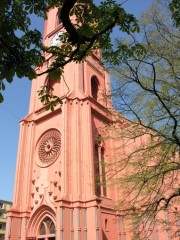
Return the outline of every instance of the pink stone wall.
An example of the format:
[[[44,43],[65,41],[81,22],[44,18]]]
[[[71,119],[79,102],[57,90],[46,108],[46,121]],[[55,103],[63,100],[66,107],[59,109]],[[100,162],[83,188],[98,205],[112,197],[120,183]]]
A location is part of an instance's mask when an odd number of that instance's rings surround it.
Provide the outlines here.
[[[101,194],[97,195],[95,191],[95,145],[98,144],[98,152],[103,146],[104,150],[104,162],[109,163],[117,160],[116,156],[123,157],[133,149],[135,144],[142,144],[142,139],[130,142],[128,146],[119,149],[117,154],[116,148],[124,143],[122,138],[117,140],[107,136],[115,137],[113,131],[107,130],[106,125],[113,126],[113,117],[111,113],[115,113],[111,105],[111,99],[103,99],[103,94],[110,92],[108,72],[104,68],[100,60],[100,53],[88,57],[86,62],[80,64],[70,63],[65,67],[64,76],[57,82],[53,84],[54,90],[54,94],[60,96],[63,102],[62,106],[57,106],[54,112],[47,111],[39,100],[37,92],[44,84],[47,80],[47,75],[43,75],[33,81],[32,86],[29,113],[20,123],[20,132],[14,193],[13,207],[9,212],[9,220],[12,216],[11,239],[6,234],[6,240],[16,240],[37,239],[41,223],[48,217],[53,221],[56,227],[56,240],[70,239],[79,240],[128,240],[132,239],[132,234],[128,226],[128,221],[121,216],[114,209],[118,200],[121,196],[122,192],[114,186],[106,185],[107,195],[101,185]],[[51,9],[48,13],[48,19],[45,23],[44,44],[48,45],[55,34],[61,30],[62,26],[55,26],[57,9]],[[51,141],[53,137],[46,137],[54,131],[58,132],[59,136],[55,138],[55,144],[60,137],[61,145],[56,150],[58,151],[57,158],[51,162],[51,158],[46,162],[40,157],[39,150],[41,145],[42,154],[52,154],[51,147],[54,146]],[[94,75],[98,80],[98,94],[97,99],[93,99],[92,92],[91,79]],[[44,71],[49,66],[50,62],[47,63],[37,69],[38,72]],[[161,240],[168,240],[167,232],[164,231],[161,236]],[[153,234],[154,240],[158,240],[157,230]],[[102,174],[102,166],[99,160],[99,168]],[[100,144],[97,140],[97,137],[102,137]],[[107,114],[107,109],[111,108],[111,112]],[[19,225],[19,220],[22,220],[21,225]],[[120,127],[124,126],[122,122]],[[102,183],[102,176],[100,177]]]
[[[12,227],[13,225],[11,232],[11,240],[17,240],[19,236],[19,222],[20,218],[13,218],[12,221]]]

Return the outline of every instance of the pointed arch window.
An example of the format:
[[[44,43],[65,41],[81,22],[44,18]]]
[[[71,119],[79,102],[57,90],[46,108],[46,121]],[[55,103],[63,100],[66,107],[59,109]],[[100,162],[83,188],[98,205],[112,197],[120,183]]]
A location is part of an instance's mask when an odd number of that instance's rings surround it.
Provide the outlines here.
[[[107,196],[106,180],[105,163],[105,158],[104,160],[105,150],[103,146],[101,149],[101,159],[102,173],[102,180],[103,194],[105,196]]]
[[[42,224],[40,228],[40,235],[45,235],[46,233],[46,229],[44,224]]]
[[[108,220],[109,219],[105,219],[105,231],[109,231]]]
[[[49,231],[50,229],[50,234],[54,234],[55,232],[55,225],[52,223],[50,226]]]
[[[98,94],[99,86],[99,82],[96,76],[93,76],[91,79],[91,94],[93,98],[97,101],[98,99]]]
[[[43,236],[43,239],[55,239],[55,225],[53,221],[48,217],[44,219],[41,224],[39,230],[39,235],[38,239],[42,239]]]
[[[100,175],[99,160],[98,145],[99,144],[95,144],[95,193],[98,197],[99,196],[101,195],[101,188],[100,179]]]
[[[107,196],[106,180],[105,163],[105,157],[104,159],[105,153],[105,149],[103,145],[102,141],[98,141],[95,145],[95,193],[97,196],[104,195],[102,196]],[[97,136],[100,137],[102,136]]]

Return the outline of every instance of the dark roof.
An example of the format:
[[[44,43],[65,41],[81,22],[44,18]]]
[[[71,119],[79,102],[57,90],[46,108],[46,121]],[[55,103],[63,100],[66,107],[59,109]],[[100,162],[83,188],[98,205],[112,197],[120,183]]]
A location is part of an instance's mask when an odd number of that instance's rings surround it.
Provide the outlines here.
[[[0,202],[12,204],[12,202],[10,201],[0,199]]]

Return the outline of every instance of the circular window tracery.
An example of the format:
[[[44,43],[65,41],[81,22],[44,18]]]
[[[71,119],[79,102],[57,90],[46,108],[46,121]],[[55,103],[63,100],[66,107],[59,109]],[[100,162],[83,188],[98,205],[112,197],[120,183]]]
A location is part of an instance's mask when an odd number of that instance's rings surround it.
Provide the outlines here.
[[[37,161],[36,161],[39,166],[44,167],[49,165],[53,163],[59,157],[61,148],[61,138],[60,133],[59,131],[55,129],[52,129],[47,132],[43,134],[38,143],[38,147],[37,145],[38,151],[38,157]]]

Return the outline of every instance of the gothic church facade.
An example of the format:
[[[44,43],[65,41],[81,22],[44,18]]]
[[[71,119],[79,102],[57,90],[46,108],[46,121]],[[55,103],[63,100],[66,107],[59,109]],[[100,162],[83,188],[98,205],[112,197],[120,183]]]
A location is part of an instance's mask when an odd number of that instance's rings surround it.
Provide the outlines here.
[[[37,92],[47,81],[47,75],[43,75],[33,81],[30,102],[29,113],[20,123],[20,132],[15,183],[13,205],[8,214],[8,220],[6,236],[6,240],[101,240],[119,240],[132,239],[128,233],[123,219],[118,212],[113,210],[118,199],[118,191],[112,188],[106,187],[105,163],[109,161],[113,153],[114,144],[113,139],[109,138],[103,141],[97,139],[104,135],[104,130],[106,125],[111,124],[111,116],[107,115],[107,109],[111,107],[111,102],[102,98],[103,94],[110,93],[109,80],[109,76],[101,61],[100,52],[95,52],[92,56],[88,57],[87,61],[79,64],[69,63],[65,68],[64,77],[53,84],[54,94],[62,97],[63,104],[57,107],[53,112],[47,111],[38,98]],[[57,19],[57,9],[51,9],[48,13],[48,18],[45,23],[44,44],[48,46],[52,44],[57,44],[58,35],[63,31],[63,26]],[[47,66],[43,65],[37,71],[44,71]]]

